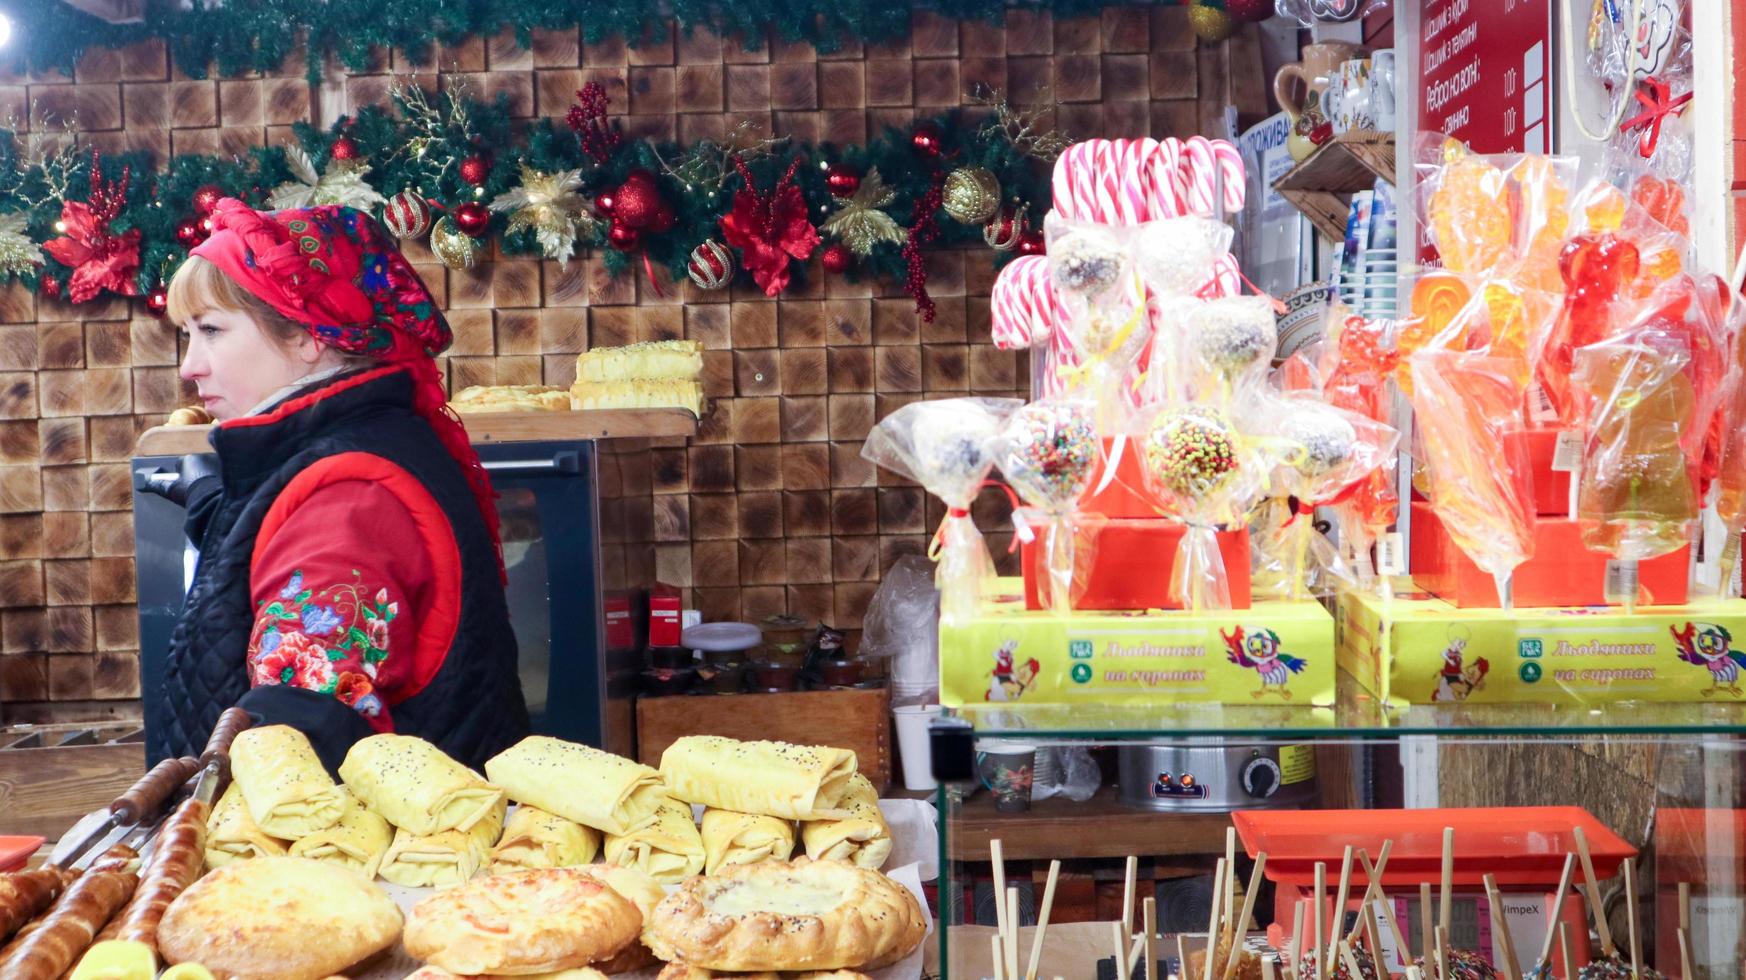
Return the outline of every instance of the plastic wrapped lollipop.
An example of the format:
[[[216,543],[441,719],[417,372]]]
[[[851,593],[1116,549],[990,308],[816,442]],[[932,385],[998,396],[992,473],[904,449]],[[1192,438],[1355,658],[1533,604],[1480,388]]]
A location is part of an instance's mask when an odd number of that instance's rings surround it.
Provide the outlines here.
[[[1614,306],[1637,276],[1640,262],[1639,250],[1633,242],[1612,233],[1582,234],[1569,241],[1561,255],[1561,268],[1566,284],[1565,305],[1549,336],[1539,363],[1538,374],[1541,386],[1564,426],[1573,427],[1580,421],[1580,406],[1569,384],[1576,349],[1605,338],[1616,327]]]
[[[1420,453],[1430,482],[1432,503],[1456,544],[1480,567],[1493,574],[1502,608],[1511,608],[1510,579],[1515,567],[1532,556],[1535,514],[1529,466],[1525,458],[1509,453],[1507,435],[1521,427],[1523,389],[1516,383],[1510,362],[1481,353],[1434,350],[1420,351],[1410,359],[1414,387],[1412,401],[1419,429]]]
[[[1042,400],[1020,408],[1008,418],[997,440],[996,466],[1027,504],[1042,511],[1049,521],[1046,546],[1049,606],[1059,612],[1070,611],[1074,596],[1075,542],[1071,518],[1095,471],[1099,448],[1092,405],[1085,400]]]
[[[942,623],[963,623],[976,614],[984,578],[993,571],[984,539],[969,515],[969,507],[994,464],[994,440],[1004,419],[1023,404],[1017,399],[958,398],[911,403],[886,416],[869,434],[861,455],[878,465],[915,480],[945,503],[948,509],[929,551],[937,561],[936,581],[940,589]]]
[[[1388,424],[1393,418],[1393,402],[1386,381],[1395,375],[1402,353],[1384,343],[1391,321],[1371,320],[1337,311],[1329,316],[1329,341],[1322,350],[1321,364],[1326,379],[1323,385],[1324,398],[1329,404],[1358,414],[1378,423]],[[1398,517],[1399,498],[1395,487],[1398,455],[1392,454],[1335,508],[1343,542],[1355,560],[1361,580],[1368,581],[1371,569],[1369,551]],[[1386,578],[1381,581],[1385,594],[1390,587]]]
[[[1140,273],[1148,288],[1163,296],[1195,296],[1201,294],[1219,261],[1228,254],[1234,233],[1230,226],[1211,218],[1190,216],[1149,222],[1139,229],[1136,249]]]
[[[1715,509],[1723,529],[1723,546],[1718,571],[1717,595],[1727,594],[1730,589],[1734,570],[1738,563],[1742,532],[1746,527],[1746,302],[1739,301],[1725,283],[1720,283],[1721,289],[1713,294],[1706,290],[1711,315],[1721,324],[1731,356],[1722,385],[1712,446],[1706,453],[1706,463],[1712,460],[1716,486]]]
[[[1282,465],[1275,470],[1279,489],[1297,499],[1297,520],[1293,521],[1292,554],[1288,598],[1297,599],[1304,583],[1307,555],[1314,535],[1309,517],[1318,506],[1336,503],[1392,459],[1399,435],[1390,427],[1355,413],[1344,411],[1316,399],[1290,395],[1264,404],[1266,413],[1279,421],[1273,434],[1283,452]],[[1318,566],[1328,567],[1330,555],[1318,555]]]
[[[1130,372],[1152,339],[1144,287],[1137,274],[1128,248],[1129,228],[1068,222],[1051,213],[1047,221],[1050,276],[1062,316],[1057,324],[1058,345],[1066,355],[1059,359],[1075,366],[1057,369],[1063,379],[1062,393],[1096,400],[1100,430],[1115,431],[1133,403]]]
[[[1163,407],[1148,421],[1142,447],[1142,470],[1148,492],[1161,509],[1186,524],[1172,576],[1171,596],[1183,609],[1230,609],[1229,584],[1216,536],[1216,526],[1235,520],[1247,508],[1241,498],[1258,475],[1241,436],[1225,414],[1207,405]]]
[[[1195,377],[1200,380],[1194,401],[1230,405],[1239,389],[1260,379],[1277,346],[1277,326],[1271,303],[1266,297],[1249,296],[1220,298],[1188,306],[1181,328],[1180,342],[1187,358],[1177,358],[1196,367]]]

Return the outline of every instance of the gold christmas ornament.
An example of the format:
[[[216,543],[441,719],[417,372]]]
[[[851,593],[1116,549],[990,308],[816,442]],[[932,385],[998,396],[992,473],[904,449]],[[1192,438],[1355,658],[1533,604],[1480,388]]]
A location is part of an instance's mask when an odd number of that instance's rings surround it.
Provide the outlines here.
[[[984,226],[983,237],[986,244],[997,251],[1008,251],[1017,246],[1025,231],[1025,220],[1029,205],[1021,205],[1015,213],[998,215]]]
[[[1192,29],[1200,39],[1212,43],[1224,41],[1234,34],[1237,26],[1233,19],[1223,10],[1213,7],[1196,4],[1189,8],[1188,14]]]
[[[877,244],[883,242],[902,246],[907,240],[907,233],[883,208],[895,201],[896,193],[885,185],[877,169],[870,168],[854,195],[839,202],[837,211],[819,228],[825,235],[837,238],[856,254],[863,257],[870,255]]]
[[[432,252],[448,269],[465,270],[473,268],[479,258],[482,249],[478,241],[461,232],[450,217],[444,216],[436,222],[431,231],[429,244]]]
[[[947,214],[963,224],[979,224],[987,221],[998,212],[1001,190],[997,178],[989,170],[979,167],[963,167],[952,171],[945,180],[942,193],[942,205]]]
[[[556,259],[564,269],[574,253],[576,238],[594,235],[595,223],[578,191],[581,185],[580,170],[551,173],[534,170],[524,164],[521,169],[522,186],[495,197],[489,206],[492,212],[508,212],[510,217],[505,234],[530,229],[548,259]]]

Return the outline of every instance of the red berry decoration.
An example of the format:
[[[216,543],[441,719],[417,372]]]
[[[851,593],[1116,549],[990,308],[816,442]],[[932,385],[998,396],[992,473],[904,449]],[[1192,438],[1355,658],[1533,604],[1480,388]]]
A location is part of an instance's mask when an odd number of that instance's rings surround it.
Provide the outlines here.
[[[213,233],[215,227],[212,216],[208,215],[199,220],[198,225],[202,241]]]
[[[921,155],[928,158],[936,158],[941,155],[943,148],[943,137],[939,126],[932,122],[923,122],[916,125],[912,133],[912,146]]]
[[[1265,20],[1274,15],[1276,6],[1273,0],[1226,0],[1225,7],[1226,13],[1237,23],[1257,23]]]
[[[833,274],[841,274],[847,271],[853,263],[853,254],[847,246],[841,243],[834,243],[826,248],[822,253],[821,260],[824,269]]]
[[[613,215],[616,222],[637,231],[652,230],[660,211],[668,207],[662,199],[655,175],[645,169],[631,172],[615,194]]]
[[[1031,230],[1021,234],[1016,247],[1017,253],[1021,255],[1046,255],[1045,239],[1041,231]]]
[[[43,296],[52,299],[60,298],[61,290],[61,284],[57,276],[46,274],[39,278],[39,290]]]
[[[849,198],[858,191],[863,176],[854,168],[844,163],[832,163],[827,170],[826,183],[830,194],[837,198]]]
[[[164,286],[160,285],[151,290],[145,298],[145,306],[148,312],[154,317],[161,319],[166,315],[168,299],[167,290]]]
[[[490,222],[490,213],[484,206],[476,202],[468,201],[454,208],[451,215],[457,227],[469,237],[478,238],[484,235],[488,230]]]
[[[191,249],[205,240],[208,235],[202,229],[200,220],[193,218],[188,218],[178,222],[175,231],[175,236],[179,244],[186,249]]]
[[[335,139],[330,148],[330,157],[336,161],[349,161],[357,159],[360,151],[356,142],[348,136],[342,135]]]
[[[640,247],[641,241],[641,232],[615,221],[608,233],[608,242],[611,247],[621,251],[633,251]]]
[[[197,216],[205,216],[210,214],[214,211],[219,200],[226,196],[222,188],[214,184],[206,184],[196,189],[192,197],[192,206]]]
[[[460,178],[469,185],[478,186],[483,185],[489,177],[490,165],[484,157],[477,155],[465,158],[460,165]]]
[[[603,217],[611,217],[616,211],[616,194],[612,191],[606,191],[596,196],[594,203],[596,212]]]

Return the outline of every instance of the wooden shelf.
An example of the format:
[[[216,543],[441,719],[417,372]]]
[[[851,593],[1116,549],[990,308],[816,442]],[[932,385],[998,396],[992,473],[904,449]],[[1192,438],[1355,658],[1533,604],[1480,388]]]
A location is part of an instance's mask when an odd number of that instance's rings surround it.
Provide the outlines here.
[[[1363,131],[1343,133],[1324,144],[1275,183],[1274,189],[1307,216],[1324,235],[1336,240],[1344,238],[1351,194],[1372,188],[1379,178],[1393,185],[1395,177],[1395,142],[1392,134]]]
[[[964,803],[946,824],[953,836],[949,853],[954,861],[988,861],[990,840],[1002,840],[1004,857],[1009,860],[1112,858],[1134,855],[1148,856],[1222,854],[1230,815],[1222,812],[1164,812],[1139,809],[1120,803],[1114,786],[1105,786],[1083,804],[1059,796],[1034,803],[1028,811],[1004,814],[995,810],[993,793],[981,791]]]
[[[460,416],[474,444],[664,437],[688,437],[694,435],[699,421],[689,410],[675,408],[512,413],[473,413]],[[181,455],[212,452],[208,437],[212,425],[193,426],[159,426],[144,432],[138,440],[135,453],[142,456]]]

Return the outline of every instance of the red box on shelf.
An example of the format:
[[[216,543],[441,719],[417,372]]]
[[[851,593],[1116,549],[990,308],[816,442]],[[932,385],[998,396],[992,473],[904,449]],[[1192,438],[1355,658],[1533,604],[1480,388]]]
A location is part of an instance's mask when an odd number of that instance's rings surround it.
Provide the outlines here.
[[[1176,522],[1154,517],[1140,518],[1112,518],[1106,522],[1088,521],[1078,529],[1075,562],[1084,578],[1084,592],[1074,608],[1092,611],[1114,611],[1180,608],[1169,597],[1171,578],[1184,527]],[[1249,609],[1251,602],[1249,534],[1246,529],[1218,532],[1220,553],[1224,556],[1233,609]],[[1023,546],[1021,555],[1027,609],[1044,609],[1042,582],[1048,575],[1042,528],[1038,529],[1038,541]]]
[[[1558,518],[1540,517],[1535,526],[1535,556],[1516,568],[1512,580],[1515,607],[1523,608],[1607,605],[1606,589],[1607,555],[1588,550],[1582,543],[1579,522]],[[1498,599],[1492,575],[1483,571],[1457,546],[1429,503],[1413,502],[1410,559],[1415,585],[1461,608],[1498,608]],[[1639,564],[1639,605],[1683,605],[1688,599],[1689,547]]]
[[[1543,516],[1565,517],[1569,515],[1569,496],[1573,473],[1553,469],[1560,432],[1552,429],[1535,429],[1517,432],[1506,437],[1506,441],[1520,440],[1524,445],[1520,447],[1509,446],[1503,458],[1527,458],[1531,467],[1536,514]]]
[[[1110,518],[1132,518],[1155,519],[1159,513],[1145,497],[1140,448],[1138,439],[1129,438],[1124,441],[1114,474],[1108,486],[1084,499],[1080,508],[1083,512],[1101,514]],[[1090,484],[1095,489],[1103,483],[1106,471],[1104,464],[1113,453],[1115,440],[1107,438],[1103,441],[1103,454],[1099,462],[1099,468]]]
[[[682,601],[678,587],[658,582],[650,589],[648,643],[652,647],[667,647],[678,646],[681,641]]]

